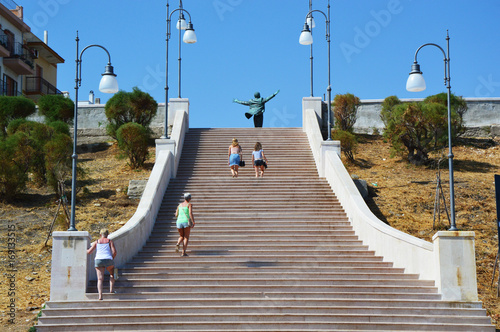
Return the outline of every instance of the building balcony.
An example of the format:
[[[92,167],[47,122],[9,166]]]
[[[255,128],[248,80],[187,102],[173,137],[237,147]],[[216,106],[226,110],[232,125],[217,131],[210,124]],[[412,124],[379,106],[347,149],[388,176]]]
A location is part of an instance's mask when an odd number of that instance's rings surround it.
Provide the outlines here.
[[[63,93],[53,85],[41,77],[37,76],[31,76],[25,78],[25,95],[44,95],[61,94]]]
[[[8,67],[18,75],[34,75],[34,55],[29,50],[25,49],[24,45],[20,43],[14,43],[11,53],[9,57],[5,57],[3,61],[4,66]]]

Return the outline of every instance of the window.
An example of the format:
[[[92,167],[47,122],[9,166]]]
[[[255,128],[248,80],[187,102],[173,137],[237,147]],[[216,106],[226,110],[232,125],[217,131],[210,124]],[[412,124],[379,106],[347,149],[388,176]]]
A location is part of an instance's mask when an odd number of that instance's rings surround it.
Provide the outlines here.
[[[12,78],[4,74],[4,80],[3,78],[4,88],[4,95],[9,96],[16,96],[17,94],[18,88],[17,90],[18,83]]]

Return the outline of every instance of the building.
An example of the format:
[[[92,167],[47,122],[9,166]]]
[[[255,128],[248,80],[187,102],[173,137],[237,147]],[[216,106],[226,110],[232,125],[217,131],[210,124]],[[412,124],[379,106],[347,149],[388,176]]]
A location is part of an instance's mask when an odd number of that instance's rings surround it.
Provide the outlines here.
[[[36,102],[40,96],[48,94],[62,94],[57,88],[57,64],[64,63],[64,59],[48,46],[48,35],[45,31],[44,41],[41,40],[31,32],[31,28],[23,21],[23,7],[19,6],[12,0],[0,0],[0,95],[13,96],[23,95],[35,101]]]

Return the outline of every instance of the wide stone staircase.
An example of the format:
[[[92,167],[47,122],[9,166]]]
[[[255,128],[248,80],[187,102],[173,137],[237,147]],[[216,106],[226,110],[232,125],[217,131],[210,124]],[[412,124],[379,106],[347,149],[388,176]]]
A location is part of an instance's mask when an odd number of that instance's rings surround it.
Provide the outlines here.
[[[147,243],[139,254],[119,270],[115,294],[104,294],[104,301],[98,301],[94,284],[85,302],[48,302],[36,328],[40,331],[128,331],[151,330],[204,331],[472,331],[495,331],[480,303],[455,303],[442,301],[433,281],[420,280],[416,274],[409,274],[378,256],[359,240],[326,180],[319,178],[305,134],[299,129],[248,128],[244,129],[191,129],[186,137],[177,177],[170,182],[154,229]],[[191,192],[196,226],[192,231],[188,251],[189,257],[181,257],[174,251],[178,235],[175,225],[174,213],[185,192]],[[247,166],[240,169],[239,178],[232,178],[227,162],[227,151],[233,137],[239,138]],[[256,178],[251,163],[251,152],[256,141],[262,144],[270,165],[263,178]]]

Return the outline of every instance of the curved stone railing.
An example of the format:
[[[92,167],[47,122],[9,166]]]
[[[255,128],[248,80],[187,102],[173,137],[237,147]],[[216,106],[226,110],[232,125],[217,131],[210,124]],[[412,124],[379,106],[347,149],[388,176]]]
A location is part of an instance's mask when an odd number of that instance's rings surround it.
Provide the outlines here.
[[[317,142],[319,127],[317,123],[317,111],[312,108],[303,110],[303,130],[307,133],[311,148],[316,159],[320,176],[325,177],[329,183],[344,209],[356,233],[360,239],[386,261],[393,262],[396,267],[404,268],[407,273],[419,274],[421,279],[434,280],[444,300],[464,302],[478,301],[474,245],[474,232],[438,232],[433,238],[433,244],[397,230],[391,227],[380,220],[371,212],[341,161],[338,147],[330,142]]]
[[[188,115],[186,111],[180,110],[175,112],[173,125],[170,139],[161,139],[157,140],[156,161],[145,188],[135,214],[129,220],[126,224],[116,231],[110,234],[109,238],[113,240],[118,254],[115,260],[115,266],[120,267],[130,260],[142,249],[149,237],[152,230],[165,193],[171,178],[175,176],[183,144],[185,134],[188,130]],[[89,280],[96,280],[96,273],[92,263],[95,255],[90,255],[87,267],[88,275]],[[171,146],[172,149],[157,148],[160,146]]]

